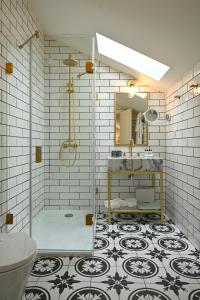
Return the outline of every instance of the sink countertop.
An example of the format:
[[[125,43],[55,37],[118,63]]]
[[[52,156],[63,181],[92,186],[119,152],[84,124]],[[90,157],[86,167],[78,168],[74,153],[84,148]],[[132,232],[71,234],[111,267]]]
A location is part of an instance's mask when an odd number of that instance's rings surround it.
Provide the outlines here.
[[[153,160],[151,159],[156,160],[162,160],[162,158],[155,156],[149,157],[141,156],[137,157],[139,156],[127,157],[126,156],[116,157],[108,156],[109,161],[110,160],[114,160],[112,159],[117,160],[128,160],[126,159],[131,160],[131,159],[134,160]]]
[[[155,172],[162,172],[163,170],[163,159],[162,159],[158,157],[113,157],[109,156],[108,159],[108,170],[111,171],[121,171],[150,172],[150,171]]]

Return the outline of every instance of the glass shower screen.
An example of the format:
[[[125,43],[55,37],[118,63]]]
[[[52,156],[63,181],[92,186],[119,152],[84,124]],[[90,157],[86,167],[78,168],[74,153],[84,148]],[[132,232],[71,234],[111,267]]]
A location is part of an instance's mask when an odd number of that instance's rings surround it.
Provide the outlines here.
[[[93,251],[93,227],[95,212],[95,185],[94,178],[95,152],[94,154],[95,110],[94,90],[95,82],[93,48],[94,43],[92,38],[87,36],[65,36],[61,37],[45,37],[44,46],[40,51],[44,51],[42,60],[38,63],[41,56],[38,52],[38,40],[32,41],[31,57],[32,63],[31,73],[32,87],[31,94],[32,102],[32,187],[31,208],[31,235],[36,240],[39,251],[51,252],[85,253]]]

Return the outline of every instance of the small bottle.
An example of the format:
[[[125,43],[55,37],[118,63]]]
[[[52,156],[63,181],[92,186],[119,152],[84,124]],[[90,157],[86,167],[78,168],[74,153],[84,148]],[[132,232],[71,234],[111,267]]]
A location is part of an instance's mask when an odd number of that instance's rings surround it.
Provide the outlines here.
[[[145,149],[145,157],[148,157],[148,149]]]
[[[151,148],[149,146],[149,157],[153,157],[153,153]]]

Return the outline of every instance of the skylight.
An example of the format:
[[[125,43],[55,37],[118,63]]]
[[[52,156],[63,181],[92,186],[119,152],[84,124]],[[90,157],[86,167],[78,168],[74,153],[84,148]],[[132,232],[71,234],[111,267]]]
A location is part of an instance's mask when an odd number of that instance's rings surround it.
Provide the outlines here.
[[[167,66],[149,57],[129,48],[104,36],[98,33],[96,33],[97,43],[98,47],[98,51],[99,53],[128,67],[133,69],[157,80],[160,80],[169,69],[169,66]]]

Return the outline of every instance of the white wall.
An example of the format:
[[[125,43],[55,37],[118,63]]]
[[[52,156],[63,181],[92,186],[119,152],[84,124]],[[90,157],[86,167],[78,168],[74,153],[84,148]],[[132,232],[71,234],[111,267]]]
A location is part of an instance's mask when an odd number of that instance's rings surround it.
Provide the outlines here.
[[[167,112],[171,115],[172,118],[170,123],[168,123],[166,135],[166,203],[167,215],[171,217],[177,225],[197,248],[200,249],[200,97],[194,90],[190,88],[191,84],[200,82],[200,64],[198,64],[179,82],[168,92],[166,103]],[[176,95],[181,96],[179,100],[175,98]]]
[[[77,80],[77,74],[84,71],[84,63],[88,58],[74,50],[56,41],[45,40],[45,59],[46,63],[45,72],[46,85],[45,92],[46,121],[45,156],[46,165],[45,178],[45,207],[54,209],[57,208],[89,209],[92,205],[93,201],[90,187],[91,165],[91,152],[89,139],[91,130],[91,117],[90,110],[92,103],[90,99],[91,95],[91,86],[90,75],[86,75]],[[113,149],[117,149],[114,145],[114,97],[116,92],[127,92],[127,82],[130,78],[126,75],[110,67],[97,62],[96,87],[97,96],[96,105],[96,184],[99,190],[99,205],[104,207],[104,202],[107,198],[107,171],[108,157]],[[78,59],[79,65],[71,70],[75,78],[75,101],[76,131],[78,142],[81,146],[77,149],[78,153],[77,161],[74,167],[69,169],[62,167],[59,158],[59,148],[61,144],[66,138],[68,131],[68,114],[67,116],[68,96],[66,93],[66,86],[68,79],[68,70],[63,64],[63,59],[68,58],[68,53],[72,53],[72,57]],[[159,120],[149,128],[149,141],[154,153],[165,159],[165,104],[164,93],[159,93],[148,87],[147,89],[150,93],[149,106],[156,108],[159,112]],[[117,176],[112,180],[113,188],[113,197],[126,197],[135,194],[135,187],[131,187],[127,176],[122,177]],[[150,185],[149,177],[144,177],[135,176],[135,186]],[[129,151],[127,147],[119,148],[126,152]],[[157,189],[156,197],[158,198],[159,189]],[[144,147],[138,150],[143,151]],[[137,147],[134,151],[138,151]]]
[[[107,200],[107,173],[108,157],[112,150],[122,150],[122,152],[127,152],[129,151],[128,147],[116,147],[114,144],[114,105],[115,93],[120,92],[128,92],[127,83],[130,77],[99,62],[97,62],[97,80],[96,82],[97,86],[98,100],[96,102],[96,132],[97,130],[96,139],[96,164],[97,180],[96,184],[99,189],[99,193],[98,197],[100,206],[104,209],[104,200]],[[155,92],[154,88],[148,87],[143,89],[143,91],[149,91],[149,106],[155,108],[159,113],[159,119],[153,124],[149,126],[149,143],[155,155],[160,156],[164,161],[165,166],[165,127],[166,123],[165,118],[165,97],[164,93]],[[148,186],[152,184],[148,176],[134,176],[134,186],[132,186],[127,176],[115,175],[112,180],[112,198],[117,198],[119,197],[124,198],[136,195],[135,194],[135,188],[138,186]],[[143,152],[146,147],[135,147],[133,152]],[[156,198],[159,198],[159,189],[157,188]],[[158,181],[156,181],[157,187],[158,185]]]
[[[93,205],[92,192],[92,101],[91,92],[92,94],[91,75],[85,75],[78,80],[77,75],[85,71],[85,62],[89,58],[60,42],[46,39],[45,42],[45,207],[49,209],[65,209],[70,207],[72,209],[86,209],[91,211]],[[75,120],[75,131],[77,147],[77,158],[74,166],[68,168],[63,165],[59,158],[60,145],[68,139],[69,127],[68,107],[69,103],[69,96],[67,90],[67,85],[69,81],[68,74],[69,71],[67,66],[63,64],[63,60],[68,58],[69,54],[78,61],[78,65],[71,69],[71,75],[74,79],[74,85],[75,93],[71,94],[71,105],[74,100],[75,110],[74,116]],[[63,164],[68,163],[68,155],[64,155],[65,160]],[[71,137],[73,137],[74,128],[72,131]]]
[[[29,218],[29,111],[30,107],[29,102],[29,48],[27,44],[21,51],[17,46],[29,37],[38,27],[36,19],[29,9],[27,0],[12,1],[10,0],[2,0],[0,3],[0,90],[0,122],[1,130],[0,145],[1,157],[0,162],[1,166],[0,181],[1,179],[0,218],[0,226],[2,231],[19,231],[28,226]],[[37,143],[43,145],[43,134],[44,130],[43,121],[43,53],[43,48],[41,40],[34,41],[33,52],[33,128],[33,144]],[[34,165],[33,177],[34,175],[33,200],[34,214],[42,208],[44,196],[44,184],[43,175],[44,171],[41,163],[40,165]],[[14,225],[5,226],[5,219],[7,210],[14,214]],[[5,62],[12,62],[14,66],[14,73],[10,75],[5,74]]]
[[[34,40],[32,57],[33,67],[33,92],[32,96],[33,110],[33,202],[33,215],[37,214],[44,206],[44,161],[39,164],[34,164],[34,145],[44,146],[44,115],[45,117],[45,152],[43,156],[45,163],[45,206],[49,208],[64,208],[69,207],[75,209],[83,208],[90,209],[93,201],[91,194],[91,113],[91,87],[90,76],[85,76],[76,82],[78,92],[75,93],[77,138],[80,145],[78,151],[78,164],[69,173],[60,164],[58,157],[60,144],[66,137],[67,130],[66,89],[67,69],[62,65],[62,61],[72,50],[74,58],[78,59],[79,65],[74,71],[76,75],[84,70],[84,63],[87,57],[73,50],[49,40],[45,42],[46,67],[45,72],[45,114],[43,99],[44,95],[43,50],[43,40]],[[0,0],[0,7],[0,155],[0,186],[1,190],[0,207],[0,228],[4,231],[18,231],[28,227],[29,218],[29,111],[30,107],[29,98],[29,48],[27,44],[21,51],[17,46],[28,38],[38,27],[37,20],[29,9],[27,0]],[[190,88],[191,83],[200,83],[200,65],[198,65],[169,91],[165,102],[165,94],[157,92],[149,87],[147,89],[150,93],[149,105],[155,107],[160,113],[158,121],[149,128],[150,145],[154,153],[166,160],[166,203],[167,213],[199,249],[200,247],[200,99]],[[99,203],[103,208],[103,201],[107,199],[107,159],[112,150],[120,149],[124,152],[128,152],[128,147],[114,147],[114,93],[126,91],[128,76],[106,65],[97,62],[97,92],[98,98],[96,102],[96,183],[99,189]],[[126,197],[134,194],[136,186],[150,185],[149,178],[135,176],[134,187],[130,185],[130,181],[126,177],[116,176],[112,183],[112,197]],[[14,225],[6,227],[5,222],[5,217],[8,210],[14,214]],[[11,75],[5,75],[5,62],[13,62],[15,72]],[[172,117],[171,122],[167,123],[164,116],[167,111]],[[144,149],[135,148],[134,151],[143,151]],[[175,99],[175,95],[180,95],[181,99]]]

